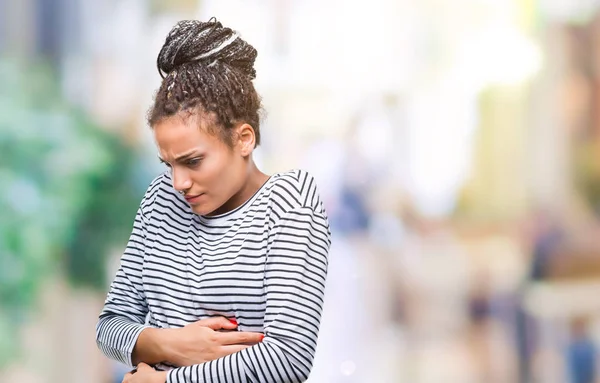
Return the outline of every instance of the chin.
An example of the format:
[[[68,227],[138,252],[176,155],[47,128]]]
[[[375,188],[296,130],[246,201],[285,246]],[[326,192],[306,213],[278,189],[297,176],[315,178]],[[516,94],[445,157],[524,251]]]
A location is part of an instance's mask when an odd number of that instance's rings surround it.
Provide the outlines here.
[[[206,206],[198,205],[192,205],[194,206],[190,206],[192,210],[195,214],[202,215],[208,215],[214,211],[214,209],[207,208]]]

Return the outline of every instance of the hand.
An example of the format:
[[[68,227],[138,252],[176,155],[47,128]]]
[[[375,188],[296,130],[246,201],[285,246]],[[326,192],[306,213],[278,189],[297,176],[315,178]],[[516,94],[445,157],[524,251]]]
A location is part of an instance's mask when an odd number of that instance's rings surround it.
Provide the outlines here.
[[[207,330],[221,330],[232,331],[236,329],[237,325],[234,319],[230,321],[223,317],[217,317],[198,321],[187,326],[182,329],[170,329],[148,328],[144,329],[140,334],[134,347],[132,358],[133,365],[138,365],[141,361],[151,365],[162,363],[168,363],[172,365],[179,366],[189,365],[202,362],[208,360],[212,356],[205,356],[200,358],[192,356],[186,360],[182,360],[179,356],[181,353],[186,352],[185,342],[180,346],[181,339],[189,333],[199,331],[199,334],[192,335],[195,339],[202,334],[206,335]],[[260,334],[238,332],[242,338],[255,336],[260,336]],[[181,347],[184,351],[178,351]]]
[[[157,371],[148,365],[144,363],[140,363],[137,367],[137,371],[128,373],[123,377],[122,383],[165,383],[167,379],[167,371]]]
[[[240,351],[262,341],[265,336],[259,333],[233,331],[227,332],[219,332],[215,330],[234,330],[238,324],[221,317],[217,317],[198,321],[181,328],[173,329],[164,329],[161,335],[162,343],[167,362],[176,366],[188,366],[214,360]]]

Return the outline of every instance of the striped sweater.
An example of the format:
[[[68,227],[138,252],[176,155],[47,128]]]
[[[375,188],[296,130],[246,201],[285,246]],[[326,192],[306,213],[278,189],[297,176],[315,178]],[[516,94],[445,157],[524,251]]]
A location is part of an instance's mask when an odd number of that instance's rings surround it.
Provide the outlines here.
[[[237,319],[239,331],[262,332],[265,336],[263,342],[226,357],[197,365],[171,369],[168,374],[168,383],[233,382],[301,382],[308,378],[314,358],[323,303],[329,248],[331,242],[328,221],[313,178],[305,171],[297,170],[273,175],[243,206],[219,216],[201,216],[193,213],[186,201],[173,189],[169,173],[162,174],[151,183],[138,210],[131,235],[115,278],[112,283],[96,329],[97,345],[106,356],[131,366],[131,355],[138,336],[145,327],[177,328],[198,320],[218,316]]]

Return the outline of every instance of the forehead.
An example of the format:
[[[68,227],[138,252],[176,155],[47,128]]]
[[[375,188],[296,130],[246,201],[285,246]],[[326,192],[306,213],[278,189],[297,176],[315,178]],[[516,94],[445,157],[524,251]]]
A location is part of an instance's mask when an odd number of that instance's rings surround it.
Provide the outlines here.
[[[153,133],[159,151],[165,159],[174,157],[196,149],[204,151],[215,150],[220,150],[224,145],[219,138],[213,134],[209,133],[198,118],[193,116],[187,117],[183,117],[176,115],[160,120],[153,128]]]

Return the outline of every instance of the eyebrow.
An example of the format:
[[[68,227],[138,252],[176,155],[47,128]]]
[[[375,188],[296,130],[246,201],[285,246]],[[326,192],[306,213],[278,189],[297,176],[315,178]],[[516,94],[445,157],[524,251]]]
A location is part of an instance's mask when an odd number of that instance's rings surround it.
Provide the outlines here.
[[[179,156],[175,158],[175,162],[180,162],[185,160],[197,154],[198,149],[194,149],[190,151]],[[162,162],[166,164],[168,162],[158,155],[158,159]]]

